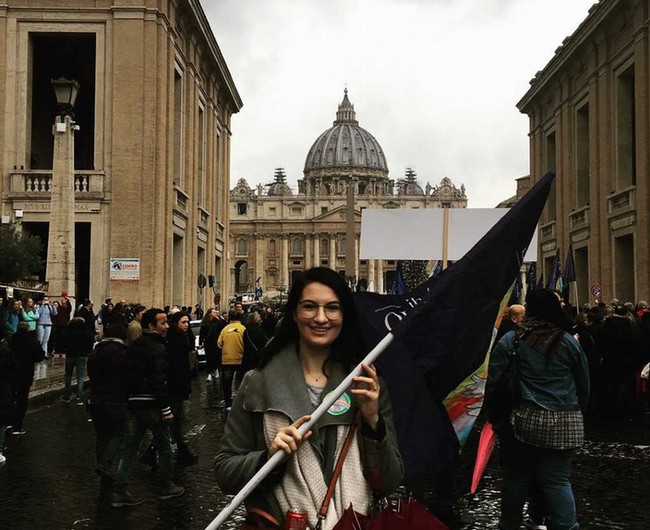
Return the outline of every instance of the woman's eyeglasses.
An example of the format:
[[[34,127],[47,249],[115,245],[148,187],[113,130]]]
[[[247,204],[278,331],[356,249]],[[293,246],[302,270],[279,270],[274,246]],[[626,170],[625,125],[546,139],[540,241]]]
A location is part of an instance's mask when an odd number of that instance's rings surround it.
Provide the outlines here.
[[[342,310],[340,304],[332,302],[327,304],[321,305],[309,300],[305,300],[298,303],[299,310],[301,314],[307,317],[315,317],[321,307],[324,309],[325,316],[330,320],[338,320],[342,315]]]

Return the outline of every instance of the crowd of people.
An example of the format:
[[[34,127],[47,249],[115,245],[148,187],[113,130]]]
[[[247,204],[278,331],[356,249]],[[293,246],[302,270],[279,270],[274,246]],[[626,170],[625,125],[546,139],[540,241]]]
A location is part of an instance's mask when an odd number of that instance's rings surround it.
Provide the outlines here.
[[[160,499],[182,496],[184,489],[173,482],[174,466],[192,466],[198,460],[186,441],[184,423],[200,351],[204,352],[208,384],[220,381],[224,407],[229,413],[216,464],[217,478],[225,492],[236,492],[275,451],[298,455],[273,478],[274,487],[251,497],[272,520],[282,521],[287,506],[298,506],[315,522],[320,507],[295,494],[296,488],[317,493],[332,476],[335,460],[347,436],[356,437],[355,451],[343,467],[341,497],[333,510],[340,516],[353,496],[363,507],[375,492],[390,493],[401,482],[403,472],[388,401],[373,366],[355,382],[344,411],[324,418],[306,437],[297,432],[326,391],[332,388],[363,352],[348,288],[338,275],[323,267],[307,271],[293,286],[282,314],[263,304],[247,308],[238,302],[226,313],[215,307],[203,311],[200,306],[152,308],[107,299],[96,316],[91,300],[86,300],[74,311],[65,292],[59,300],[14,300],[0,306],[0,448],[4,447],[5,431],[17,436],[25,434],[23,422],[35,373],[53,357],[65,358],[64,391],[61,400],[87,406],[96,435],[96,470],[102,489],[110,493],[112,507],[134,506],[142,503],[128,492],[133,465],[138,459],[158,469]],[[504,419],[493,422],[500,440],[503,477],[501,529],[519,528],[524,502],[529,501],[527,528],[577,529],[577,517],[569,478],[572,455],[584,438],[583,417],[622,421],[639,418],[649,410],[642,372],[650,359],[650,309],[646,302],[621,304],[618,300],[577,309],[565,304],[559,292],[540,289],[529,292],[525,305],[511,305],[501,323],[490,362],[486,401],[516,360],[519,401]],[[361,477],[371,477],[376,466],[390,470],[383,484],[370,480],[359,490]],[[302,468],[314,468],[316,452],[324,456],[323,477],[310,478]],[[249,517],[247,524],[260,526],[259,511]],[[277,392],[277,380],[296,380]],[[198,338],[189,324],[200,320]],[[90,381],[89,390],[84,392],[86,370]]]
[[[578,309],[563,301],[561,293],[557,293],[563,312],[571,326],[571,332],[575,335],[587,358],[591,387],[591,396],[585,412],[588,418],[619,421],[641,419],[650,406],[650,393],[642,374],[643,369],[650,361],[650,307],[646,301],[621,303],[618,299],[611,299],[609,303],[585,304]],[[524,305],[512,305],[508,310],[497,333],[497,341],[509,331],[517,329],[527,314]]]
[[[642,380],[642,373],[650,360],[650,311],[646,302],[621,304],[616,298],[608,304],[584,305],[578,310],[565,303],[561,293],[546,289],[530,291],[526,298],[526,306],[516,304],[509,307],[497,333],[496,344],[491,356],[486,387],[486,405],[500,441],[501,466],[503,478],[500,530],[519,529],[524,505],[528,501],[528,518],[524,521],[527,529],[573,530],[578,528],[575,502],[570,481],[571,465],[575,450],[583,444],[585,421],[629,421],[645,419],[649,395]]]
[[[198,350],[203,350],[208,363],[208,380],[215,382],[220,378],[224,392],[224,406],[229,408],[232,401],[233,381],[238,385],[246,371],[256,366],[260,352],[268,339],[265,329],[273,333],[277,322],[272,309],[267,306],[254,306],[247,315],[239,302],[228,314],[213,307],[204,312],[200,306],[169,306],[159,309],[107,299],[96,315],[92,300],[83,300],[74,312],[66,292],[52,304],[46,295],[39,299],[11,300],[0,305],[0,464],[4,464],[5,434],[24,435],[23,421],[27,411],[29,393],[34,381],[57,358],[64,361],[64,390],[60,401],[86,406],[92,418],[96,436],[96,471],[103,489],[113,491],[112,506],[137,505],[127,490],[133,461],[148,430],[153,439],[142,460],[160,469],[160,497],[169,498],[182,494],[182,489],[172,483],[173,464],[172,446],[175,452],[175,465],[186,466],[198,462],[184,439],[184,419],[192,387],[191,379],[198,376]],[[200,336],[198,343],[190,325],[193,320],[201,320]],[[89,379],[89,389],[84,393],[84,385]],[[72,381],[76,371],[76,386]]]

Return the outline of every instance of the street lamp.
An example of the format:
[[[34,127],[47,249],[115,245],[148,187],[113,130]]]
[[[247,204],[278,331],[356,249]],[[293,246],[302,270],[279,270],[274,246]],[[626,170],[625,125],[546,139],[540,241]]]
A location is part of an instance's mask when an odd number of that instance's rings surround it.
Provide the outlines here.
[[[67,79],[62,77],[58,79],[52,79],[51,82],[53,86],[58,105],[61,110],[61,116],[74,116],[73,110],[80,87],[79,83],[75,80]]]
[[[61,114],[56,116],[53,131],[54,140],[52,174],[50,185],[51,197],[46,278],[49,284],[48,290],[51,296],[57,296],[62,292],[70,293],[74,308],[75,288],[75,202],[74,179],[74,132],[80,128],[75,124],[73,111],[80,86],[76,80],[61,78],[51,80]]]

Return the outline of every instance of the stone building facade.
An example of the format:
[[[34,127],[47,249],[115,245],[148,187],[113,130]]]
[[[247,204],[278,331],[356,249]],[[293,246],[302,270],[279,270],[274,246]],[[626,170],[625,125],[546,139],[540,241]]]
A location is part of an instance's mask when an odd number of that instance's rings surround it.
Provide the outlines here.
[[[354,259],[356,277],[364,284],[381,293],[392,285],[396,263],[390,260],[359,260],[359,242],[362,210],[366,208],[460,208],[468,206],[464,186],[458,188],[446,177],[438,185],[421,187],[413,170],[407,168],[405,177],[396,181],[389,178],[389,170],[384,153],[378,141],[367,131],[359,126],[354,108],[349,99],[346,91],[332,127],[320,134],[307,154],[303,178],[298,180],[297,194],[287,184],[284,169],[276,169],[272,183],[251,188],[245,180],[240,178],[230,195],[230,217],[231,295],[252,292],[259,286],[267,294],[273,296],[289,287],[296,274],[313,266],[327,266],[344,274],[346,259]],[[346,240],[346,193],[350,181],[355,187],[355,242],[350,246]]]
[[[75,197],[76,297],[100,300],[107,296],[150,304],[198,302],[197,274],[214,275],[217,290],[227,291],[229,279],[225,247],[228,240],[228,206],[231,115],[242,107],[241,99],[198,0],[4,0],[0,6],[0,193],[2,222],[21,222],[23,230],[38,235],[47,243],[53,156],[52,126],[58,111],[50,79],[61,77],[76,79],[81,86],[74,114],[80,129],[75,135]],[[111,258],[139,259],[139,281],[111,281],[109,267]],[[213,299],[204,292],[204,304]]]
[[[518,109],[530,117],[530,175],[534,183],[548,170],[555,171],[557,178],[540,225],[540,264],[547,278],[557,248],[564,262],[570,243],[574,251],[579,303],[594,301],[589,288],[594,284],[602,285],[602,299],[617,298],[624,302],[650,298],[650,158],[650,31],[649,26],[650,4],[649,0],[602,0],[592,6],[588,15],[573,34],[563,41],[548,64],[531,79],[531,87],[518,104]]]

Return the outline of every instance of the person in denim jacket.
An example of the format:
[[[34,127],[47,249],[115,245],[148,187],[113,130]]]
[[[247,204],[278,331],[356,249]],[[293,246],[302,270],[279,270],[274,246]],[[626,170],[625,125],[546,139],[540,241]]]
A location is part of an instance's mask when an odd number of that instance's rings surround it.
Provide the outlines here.
[[[590,387],[588,361],[579,343],[569,332],[571,325],[563,314],[559,299],[552,289],[540,289],[529,292],[526,298],[527,316],[517,330],[507,333],[495,347],[491,355],[486,392],[486,399],[494,390],[502,376],[507,373],[510,362],[516,362],[518,367],[521,401],[510,416],[511,429],[499,428],[503,482],[500,530],[512,530],[520,528],[523,506],[532,487],[540,489],[549,530],[574,530],[578,528],[574,497],[569,479],[574,449],[582,443],[583,436],[582,413],[588,405]],[[526,424],[517,423],[520,417],[526,418]]]

